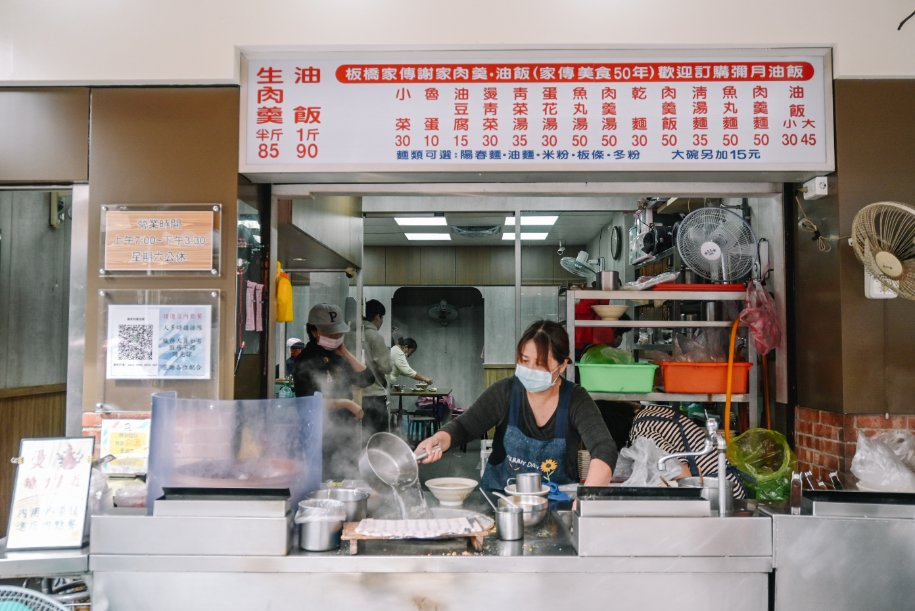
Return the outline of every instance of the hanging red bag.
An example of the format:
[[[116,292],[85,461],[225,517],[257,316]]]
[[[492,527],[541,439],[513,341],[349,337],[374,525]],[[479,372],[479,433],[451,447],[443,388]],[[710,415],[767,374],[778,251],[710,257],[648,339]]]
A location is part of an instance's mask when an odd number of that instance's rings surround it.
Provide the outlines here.
[[[745,309],[740,313],[740,319],[748,328],[756,349],[760,355],[764,355],[778,346],[781,340],[781,331],[774,302],[771,296],[757,279],[748,284]]]

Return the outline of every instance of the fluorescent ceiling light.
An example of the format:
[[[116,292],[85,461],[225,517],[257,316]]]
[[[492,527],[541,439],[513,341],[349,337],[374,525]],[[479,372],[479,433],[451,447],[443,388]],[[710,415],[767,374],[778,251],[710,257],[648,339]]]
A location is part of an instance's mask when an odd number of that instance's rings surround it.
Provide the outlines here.
[[[521,216],[521,225],[523,226],[527,225],[536,226],[553,226],[559,217],[554,215],[555,216]],[[515,216],[507,216],[504,223],[509,226],[514,226],[515,222]]]
[[[547,240],[548,232],[521,232],[520,235],[521,240]],[[513,241],[515,237],[515,233],[502,233],[502,241]]]
[[[451,236],[447,233],[405,233],[406,240],[417,241],[451,241]]]
[[[447,219],[443,216],[439,216],[437,217],[395,217],[394,220],[400,226],[447,226]]]

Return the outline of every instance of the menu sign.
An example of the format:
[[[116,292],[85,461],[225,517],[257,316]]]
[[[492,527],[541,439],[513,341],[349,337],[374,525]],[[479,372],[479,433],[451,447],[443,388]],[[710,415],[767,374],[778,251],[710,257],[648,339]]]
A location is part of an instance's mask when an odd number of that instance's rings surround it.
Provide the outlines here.
[[[281,56],[249,56],[243,66],[243,130],[242,171],[454,171],[485,170],[582,171],[833,170],[830,74],[827,54],[808,51],[789,55],[784,52],[718,52],[714,55],[683,52],[668,57],[589,51],[550,56],[548,52],[376,53],[362,57],[342,53]]]
[[[11,509],[7,543],[7,549],[23,549],[69,547],[79,547],[83,544],[94,442],[94,437],[79,438],[22,439],[20,449],[20,456],[14,460],[18,465]]]
[[[213,265],[214,210],[183,211],[115,210],[105,210],[105,249],[104,270],[109,271],[212,271]]]
[[[209,379],[211,374],[211,305],[109,305],[108,312],[106,378],[111,379]]]

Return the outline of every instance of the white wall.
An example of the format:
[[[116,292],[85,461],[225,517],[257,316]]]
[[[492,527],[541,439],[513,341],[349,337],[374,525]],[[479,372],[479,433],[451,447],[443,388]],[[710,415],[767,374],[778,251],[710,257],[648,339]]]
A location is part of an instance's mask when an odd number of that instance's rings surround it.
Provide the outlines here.
[[[633,48],[644,46],[748,47],[834,46],[835,77],[915,77],[915,19],[897,33],[897,24],[915,8],[910,0],[770,0],[764,4],[718,0],[567,0],[561,3],[544,0],[466,0],[460,3],[441,0],[279,0],[260,2],[249,0],[163,0],[142,2],[50,0],[44,2],[4,0],[0,4],[0,84],[209,83],[237,83],[236,47],[271,45],[386,45],[400,47],[412,45],[546,46],[593,45]]]

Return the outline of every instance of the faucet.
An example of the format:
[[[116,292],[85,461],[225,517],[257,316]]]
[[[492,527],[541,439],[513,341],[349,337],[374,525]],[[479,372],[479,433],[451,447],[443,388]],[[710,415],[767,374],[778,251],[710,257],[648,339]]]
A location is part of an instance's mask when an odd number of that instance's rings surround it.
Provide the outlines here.
[[[718,478],[719,517],[726,517],[726,505],[727,493],[726,470],[727,466],[726,457],[727,444],[723,437],[718,431],[718,423],[713,419],[707,417],[706,424],[707,435],[702,449],[696,452],[685,452],[670,454],[662,457],[658,460],[657,467],[659,472],[663,472],[665,463],[669,460],[682,458],[703,456],[714,451],[718,453],[718,462],[717,466]]]

